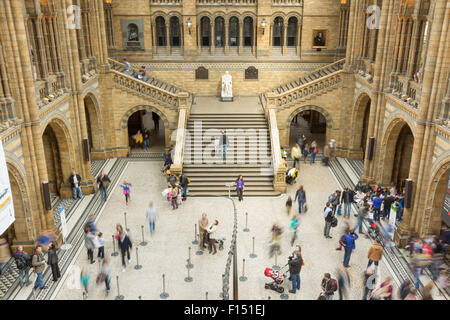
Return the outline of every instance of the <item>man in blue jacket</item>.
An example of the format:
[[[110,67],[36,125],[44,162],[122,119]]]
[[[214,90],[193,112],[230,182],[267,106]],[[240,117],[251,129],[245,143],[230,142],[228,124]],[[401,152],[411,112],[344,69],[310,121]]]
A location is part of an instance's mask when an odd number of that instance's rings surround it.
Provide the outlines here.
[[[374,216],[374,220],[376,221],[380,221],[381,209],[381,205],[383,200],[380,195],[381,194],[376,194],[376,195],[373,199]]]
[[[346,268],[350,267],[349,263],[352,252],[355,248],[355,240],[358,239],[358,235],[352,230],[350,230],[345,236],[345,251],[343,264]]]

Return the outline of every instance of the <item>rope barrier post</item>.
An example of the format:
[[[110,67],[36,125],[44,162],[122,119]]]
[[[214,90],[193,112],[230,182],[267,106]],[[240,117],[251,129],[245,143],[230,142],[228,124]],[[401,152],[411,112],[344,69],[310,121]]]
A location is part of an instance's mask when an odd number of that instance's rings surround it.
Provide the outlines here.
[[[203,255],[203,250],[200,249],[196,251],[196,255]],[[200,240],[200,234],[198,234],[198,239]],[[200,242],[200,244],[202,244],[201,241]]]
[[[189,283],[190,282],[194,281],[193,280],[193,279],[190,275],[190,267],[189,269],[187,265],[186,267],[187,271],[187,274],[188,272],[187,277],[184,278],[184,281]]]
[[[114,235],[112,235],[113,251],[111,255],[112,256],[118,256],[118,253],[115,248],[115,239]]]
[[[275,263],[272,268],[275,272],[276,271],[280,270],[280,267],[277,263],[278,250],[276,250],[275,253]]]
[[[252,237],[252,242],[253,242],[252,246],[253,250],[252,248],[252,253],[250,254],[250,258],[256,258],[257,256],[255,253],[255,237]]]
[[[130,230],[127,226],[127,214],[128,213],[124,212],[124,216],[125,226],[126,231],[129,232]]]
[[[224,297],[223,290],[221,293],[220,291],[219,297],[223,299]],[[222,283],[224,283],[225,274],[222,274]]]
[[[146,246],[147,244],[147,243],[144,238],[144,227],[142,224],[141,226],[142,242],[139,244],[142,246]]]
[[[160,295],[161,300],[162,299],[166,299],[169,295],[169,294],[165,292],[165,274],[162,275],[163,285],[163,291]]]
[[[285,300],[287,300],[289,298],[288,294],[284,293],[283,292],[280,296],[280,299]]]
[[[197,239],[197,224],[195,224],[194,229],[194,241],[192,241],[192,244],[197,245],[195,244],[199,244],[199,241]]]
[[[205,300],[208,300],[208,293],[206,290],[205,295]]]
[[[247,279],[247,277],[245,277],[245,259],[243,259],[243,267],[242,276],[238,279],[241,281],[246,281]]]
[[[246,218],[245,227],[243,230],[243,232],[249,232],[250,230],[248,227],[248,212],[245,213]]]
[[[191,247],[188,247],[188,256],[186,268],[191,269],[195,266],[191,263]]]
[[[136,266],[133,268],[136,270],[138,270],[142,269],[142,265],[139,264],[138,251],[138,247],[136,247]]]
[[[115,296],[115,300],[124,300],[124,296],[120,294],[119,280],[119,276],[116,276],[117,286],[117,293],[118,291],[116,298]]]

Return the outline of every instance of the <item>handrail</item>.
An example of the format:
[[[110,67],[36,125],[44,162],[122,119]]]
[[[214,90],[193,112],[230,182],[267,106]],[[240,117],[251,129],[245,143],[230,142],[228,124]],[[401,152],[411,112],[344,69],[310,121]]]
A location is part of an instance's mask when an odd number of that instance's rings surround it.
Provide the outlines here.
[[[279,107],[296,101],[300,99],[305,98],[320,91],[330,88],[341,82],[342,80],[341,74],[343,71],[342,69],[337,71],[297,87],[282,93],[278,94],[271,92],[268,93],[268,98],[275,100],[274,104]]]

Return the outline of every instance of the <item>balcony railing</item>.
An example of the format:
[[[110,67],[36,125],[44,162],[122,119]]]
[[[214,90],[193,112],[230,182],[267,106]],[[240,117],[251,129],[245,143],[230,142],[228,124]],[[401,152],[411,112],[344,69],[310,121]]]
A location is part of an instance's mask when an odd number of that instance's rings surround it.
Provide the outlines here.
[[[303,5],[303,0],[272,0],[272,5],[277,6],[299,6]]]
[[[181,5],[182,1],[180,0],[151,0],[151,4],[156,5]]]
[[[197,5],[232,5],[239,6],[256,5],[256,0],[197,0]]]
[[[417,108],[420,102],[421,90],[421,84],[414,80],[410,80],[410,79],[403,75],[394,75],[391,79],[391,93],[395,96],[414,108]]]

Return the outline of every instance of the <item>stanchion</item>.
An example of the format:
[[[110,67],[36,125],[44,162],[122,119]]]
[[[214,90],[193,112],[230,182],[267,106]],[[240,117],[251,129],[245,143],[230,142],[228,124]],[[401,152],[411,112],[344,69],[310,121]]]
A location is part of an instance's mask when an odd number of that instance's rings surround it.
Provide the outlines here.
[[[197,239],[197,224],[195,224],[194,229],[194,241],[192,241],[192,244],[197,245],[195,244],[199,244],[199,241]]]
[[[205,295],[205,300],[208,300],[208,293],[206,290]]]
[[[169,294],[165,292],[165,274],[162,275],[163,285],[163,291],[160,295],[161,299],[166,299],[169,295]]]
[[[220,292],[219,297],[223,299],[224,297],[223,292],[224,291]],[[222,284],[224,282],[225,274],[222,274]]]
[[[141,226],[142,242],[139,244],[142,246],[146,246],[147,244],[147,243],[144,238],[144,227],[142,224]]]
[[[129,232],[130,230],[127,226],[127,214],[128,213],[124,212],[124,216],[125,226],[126,231]]]
[[[113,251],[111,255],[112,256],[118,256],[118,253],[115,249],[115,239],[114,235],[112,235]]]
[[[245,229],[244,227],[243,232],[249,232],[250,230],[248,227],[248,212],[245,213],[246,218]]]
[[[242,276],[238,279],[241,281],[246,281],[247,279],[247,277],[245,277],[245,259],[243,259],[243,267]]]
[[[187,267],[189,266],[186,266],[187,272],[188,273],[186,278],[184,278],[184,281],[187,282],[192,282],[193,280],[193,279],[190,275],[190,268]]]
[[[196,255],[203,255],[204,251],[203,253],[203,250],[200,250],[200,249],[196,251]],[[199,233],[198,236],[199,241],[200,239],[200,235]],[[200,240],[200,245],[201,243],[203,246],[204,244],[202,244],[202,240],[201,242]]]
[[[255,253],[255,237],[252,237],[252,242],[253,242],[252,246],[253,250],[252,248],[252,253],[250,254],[250,258],[256,258],[257,256]]]
[[[136,247],[136,267],[135,265],[134,269],[138,270],[142,269],[142,265],[139,264],[138,251],[138,247]]]
[[[287,300],[289,298],[288,294],[284,293],[280,295],[280,299],[285,300]]]
[[[275,272],[276,271],[280,270],[280,266],[277,263],[278,250],[276,250],[274,254],[275,254],[275,263],[272,268]]]
[[[188,247],[188,256],[186,268],[191,269],[195,266],[191,263],[191,247]]]
[[[117,286],[117,293],[118,291],[116,298],[115,296],[115,300],[123,300],[124,298],[124,296],[120,294],[119,280],[119,276],[116,276]]]

